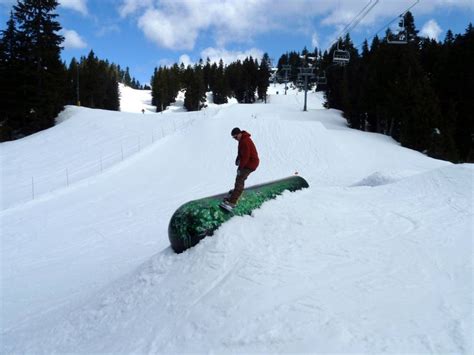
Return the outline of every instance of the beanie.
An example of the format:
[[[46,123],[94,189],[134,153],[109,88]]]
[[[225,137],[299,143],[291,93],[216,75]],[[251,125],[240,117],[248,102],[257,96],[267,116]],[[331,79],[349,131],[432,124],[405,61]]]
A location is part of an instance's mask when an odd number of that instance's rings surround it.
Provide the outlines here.
[[[237,134],[241,133],[241,130],[237,127],[236,127],[232,129],[231,134],[233,136],[237,135]]]

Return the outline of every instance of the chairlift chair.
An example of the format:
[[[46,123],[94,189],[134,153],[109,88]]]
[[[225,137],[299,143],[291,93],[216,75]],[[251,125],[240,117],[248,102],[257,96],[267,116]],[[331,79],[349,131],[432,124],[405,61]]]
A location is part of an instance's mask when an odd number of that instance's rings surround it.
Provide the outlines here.
[[[338,41],[337,47],[334,51],[333,58],[333,62],[337,64],[345,65],[346,64],[350,61],[350,52],[346,50],[339,49],[339,43]]]
[[[335,50],[333,56],[333,62],[337,64],[343,64],[341,65],[347,64],[350,60],[350,54],[348,51],[344,50]]]
[[[408,42],[407,30],[404,23],[404,18],[402,15],[399,24],[399,28],[397,32],[391,36],[389,34],[387,37],[387,43],[392,44],[407,44]]]
[[[327,79],[325,71],[322,72],[322,73],[316,76],[316,84],[321,85],[326,85],[327,83]]]

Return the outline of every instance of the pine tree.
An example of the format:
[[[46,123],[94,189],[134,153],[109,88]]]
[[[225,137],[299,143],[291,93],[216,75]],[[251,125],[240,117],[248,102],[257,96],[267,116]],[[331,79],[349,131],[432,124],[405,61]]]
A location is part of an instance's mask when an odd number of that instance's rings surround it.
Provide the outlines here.
[[[188,67],[187,72],[187,77],[186,90],[184,102],[184,107],[189,111],[197,111],[201,109],[205,101],[205,87],[202,69],[201,65],[195,65],[195,68]]]
[[[232,63],[227,66],[226,73],[226,78],[231,92],[231,96],[235,97],[238,102],[240,103],[244,102],[245,93],[246,87],[245,81],[243,77],[243,66],[241,60],[236,60],[238,61]]]
[[[106,78],[105,84],[105,88],[103,102],[103,108],[105,109],[117,111],[120,110],[120,97],[118,85],[118,73],[114,65],[108,65],[108,62],[104,69]]]
[[[473,160],[474,104],[474,71],[470,61],[474,56],[474,32],[471,24],[464,35],[454,35],[449,30],[443,44],[433,40],[419,37],[411,13],[406,13],[404,19],[408,43],[400,46],[393,46],[387,39],[391,33],[388,29],[386,39],[381,41],[375,36],[369,51],[367,41],[363,44],[361,58],[352,47],[348,37],[339,44],[351,53],[351,62],[343,67],[334,67],[327,73],[328,81],[326,94],[328,107],[340,108],[351,127],[386,134],[398,141],[404,146],[421,151],[431,156],[456,161],[469,161]],[[319,65],[326,68],[331,65],[333,47],[329,53],[325,53]]]
[[[132,83],[132,81],[129,70],[129,67],[127,66],[125,71],[123,79],[123,83],[128,86],[131,87]]]
[[[221,59],[217,68],[217,65],[214,73],[213,86],[212,90],[213,94],[213,102],[216,104],[223,104],[228,102],[228,86],[224,66],[222,59]]]
[[[269,65],[270,61],[269,57],[267,53],[266,52],[262,58],[258,71],[257,78],[257,89],[258,99],[266,101],[267,94],[267,90],[269,85],[270,71]]]
[[[120,109],[118,82],[119,77],[121,74],[116,65],[110,63],[106,60],[101,60],[95,56],[95,53],[91,50],[87,57],[81,57],[79,64],[74,57],[69,66],[67,74],[67,88],[66,102],[74,105],[79,104],[86,107],[112,110],[116,111]]]
[[[14,43],[17,50],[15,55],[14,66],[9,68],[11,74],[15,76],[17,89],[14,100],[10,108],[14,115],[8,117],[8,121],[15,120],[8,126],[15,127],[14,138],[33,133],[50,127],[54,125],[54,119],[63,107],[66,75],[66,69],[60,59],[61,43],[64,38],[57,33],[62,29],[60,25],[56,20],[57,16],[54,12],[58,5],[57,0],[20,0],[13,8],[13,15],[9,22],[8,28],[4,35],[10,43]]]
[[[79,83],[79,64],[76,59],[77,58],[72,58],[68,68],[67,81],[66,79],[67,86],[65,102],[71,105],[79,105],[80,101],[78,89]]]
[[[255,98],[255,94],[257,87],[257,83],[258,63],[255,62],[252,57],[249,57],[244,60],[242,67],[242,75],[243,75],[242,79],[243,83],[244,94],[243,103],[254,103],[256,99]]]
[[[0,142],[12,139],[22,126],[22,111],[17,102],[20,94],[17,84],[18,78],[16,74],[20,71],[19,57],[18,59],[19,49],[18,36],[16,26],[11,12],[9,21],[7,23],[7,29],[1,32],[2,36],[0,39]]]

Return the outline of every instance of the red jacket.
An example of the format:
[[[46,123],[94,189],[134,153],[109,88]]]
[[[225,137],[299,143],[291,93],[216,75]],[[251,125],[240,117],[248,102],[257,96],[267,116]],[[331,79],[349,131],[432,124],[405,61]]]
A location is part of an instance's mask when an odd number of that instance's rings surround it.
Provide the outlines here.
[[[256,170],[259,164],[259,159],[257,151],[255,146],[253,142],[250,137],[251,136],[247,131],[242,131],[242,135],[238,147],[238,154],[237,161],[240,169],[248,168],[246,169]]]

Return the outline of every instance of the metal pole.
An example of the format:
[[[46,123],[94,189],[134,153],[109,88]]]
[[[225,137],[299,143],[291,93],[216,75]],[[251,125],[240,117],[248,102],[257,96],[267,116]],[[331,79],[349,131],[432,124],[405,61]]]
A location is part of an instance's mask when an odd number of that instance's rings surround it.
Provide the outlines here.
[[[287,64],[283,65],[282,64],[282,69],[285,73],[285,80],[284,78],[285,84],[285,95],[287,95],[287,91],[288,75],[288,71],[291,71],[291,65]]]
[[[79,64],[78,62],[77,69],[77,85],[76,89],[77,101],[77,106],[80,106],[80,100],[79,83]]]
[[[307,111],[307,83],[308,77],[309,76],[305,75],[305,87],[304,104],[304,111]]]

